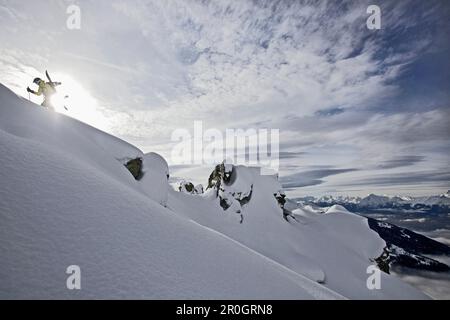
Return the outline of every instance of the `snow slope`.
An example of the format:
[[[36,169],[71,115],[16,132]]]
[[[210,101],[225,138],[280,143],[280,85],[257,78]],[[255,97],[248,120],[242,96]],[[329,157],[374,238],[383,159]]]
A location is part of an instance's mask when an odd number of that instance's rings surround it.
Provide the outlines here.
[[[362,219],[336,207],[324,215],[300,210],[296,214],[299,222],[287,223],[281,216],[281,210],[271,194],[278,183],[255,174],[254,170],[239,169],[243,178],[235,188],[244,188],[250,183],[254,188],[251,201],[243,206],[244,223],[240,223],[238,215],[223,211],[216,198],[210,194],[199,196],[176,192],[169,188],[167,180],[168,168],[164,159],[155,153],[145,155],[130,144],[63,115],[47,111],[19,97],[0,84],[0,299],[27,298],[149,298],[264,299],[425,298],[423,294],[391,276],[383,275],[382,290],[369,291],[366,287],[366,269],[383,245]],[[82,290],[67,290],[65,269],[71,265],[80,265]],[[142,157],[144,177],[137,182],[122,164],[137,157]]]
[[[339,206],[333,206],[324,214],[305,209],[297,209],[294,213],[295,219],[284,220],[282,211],[273,195],[281,188],[274,176],[262,176],[253,168],[236,166],[231,181],[220,194],[227,193],[245,193],[253,186],[251,201],[238,209],[243,216],[242,224],[233,205],[224,211],[219,203],[219,199],[214,196],[215,192],[211,190],[202,196],[194,195],[173,191],[169,192],[168,207],[175,212],[226,235],[263,255],[316,282],[351,299],[394,299],[425,298],[422,294],[404,283],[397,278],[384,273],[381,274],[382,290],[368,290],[366,284],[368,266],[373,265],[373,259],[381,255],[386,244],[377,234],[369,228],[367,219],[352,213]]]
[[[288,270],[284,267],[221,235],[197,224],[173,214],[148,195],[148,189],[163,190],[166,184],[136,181],[119,160],[143,155],[138,149],[118,139],[65,116],[47,111],[18,97],[4,87],[0,87],[0,298],[262,298],[339,298],[340,296]],[[72,292],[66,288],[66,268],[70,265],[80,265],[82,290]],[[155,155],[144,157],[144,170],[146,160],[165,168]]]

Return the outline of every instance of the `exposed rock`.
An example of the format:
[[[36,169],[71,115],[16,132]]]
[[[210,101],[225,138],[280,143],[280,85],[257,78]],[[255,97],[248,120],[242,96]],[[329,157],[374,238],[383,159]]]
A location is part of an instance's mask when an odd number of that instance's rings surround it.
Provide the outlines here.
[[[286,193],[285,195],[284,191],[280,191],[274,194],[274,195],[277,200],[278,203],[283,210],[286,203]]]
[[[130,172],[136,180],[138,180],[142,178],[142,158],[137,158],[135,159],[129,160],[125,165],[125,166]]]
[[[210,189],[216,189],[216,194],[218,195],[221,186],[224,182],[226,184],[230,182],[231,177],[233,170],[233,166],[224,162],[215,167],[215,168],[209,177],[208,182],[207,190]]]
[[[199,184],[195,186],[194,185],[193,183],[185,180],[182,180],[179,184],[178,190],[184,193],[197,195],[205,193],[204,192],[203,185],[201,184]]]
[[[204,192],[204,188],[202,184],[199,184],[195,186],[194,190],[195,194],[203,194]]]
[[[274,196],[283,212],[283,218],[287,221],[289,222],[289,218],[296,220],[295,216],[294,215],[291,210],[288,210],[285,206],[288,199],[287,200],[286,195],[283,190],[281,190],[274,194]]]

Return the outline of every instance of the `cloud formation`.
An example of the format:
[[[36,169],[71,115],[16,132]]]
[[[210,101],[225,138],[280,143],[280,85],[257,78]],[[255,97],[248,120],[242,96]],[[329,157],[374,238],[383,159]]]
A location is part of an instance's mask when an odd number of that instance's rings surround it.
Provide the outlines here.
[[[301,187],[318,185],[324,182],[322,179],[323,178],[348,172],[356,171],[358,169],[337,169],[327,168],[325,169],[318,169],[294,174],[287,176],[282,177],[280,180],[284,188],[291,189]]]
[[[84,86],[98,102],[98,112],[109,131],[148,151],[161,152],[170,162],[171,132],[180,128],[192,130],[194,120],[202,120],[205,128],[275,128],[281,131],[281,174],[294,192],[303,193],[298,187],[309,186],[308,192],[322,192],[348,185],[357,180],[367,181],[367,188],[386,186],[385,180],[377,180],[380,174],[398,176],[433,170],[444,177],[443,168],[449,167],[450,83],[448,79],[450,47],[448,37],[441,31],[450,28],[448,4],[441,0],[378,1],[382,11],[382,29],[375,31],[366,29],[367,7],[372,1],[259,1],[187,0],[156,1],[137,0],[87,1],[79,3],[82,13],[82,30],[72,31],[65,28],[67,0],[28,2],[0,1],[0,81],[21,94],[31,78],[47,69],[69,74]],[[209,172],[190,171],[184,168],[182,173],[195,180],[205,181]],[[442,181],[427,179],[427,192],[441,191]],[[410,186],[420,190],[420,179],[410,180]]]

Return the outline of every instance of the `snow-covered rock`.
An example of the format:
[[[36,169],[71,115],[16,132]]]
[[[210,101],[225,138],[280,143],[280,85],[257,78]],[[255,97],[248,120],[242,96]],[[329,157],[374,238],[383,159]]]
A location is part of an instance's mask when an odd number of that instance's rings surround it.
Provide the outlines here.
[[[204,192],[204,188],[202,184],[197,184],[194,188],[195,194],[203,194]]]
[[[381,290],[368,290],[366,284],[368,267],[376,263],[375,259],[381,255],[386,244],[369,226],[367,219],[354,214],[339,206],[332,207],[325,214],[302,206],[291,212],[293,219],[283,219],[283,210],[276,197],[282,195],[279,182],[275,176],[261,175],[258,169],[239,166],[234,166],[228,179],[224,179],[220,172],[224,171],[219,166],[215,169],[210,178],[214,183],[208,193],[203,198],[177,192],[170,192],[167,206],[175,212],[229,237],[297,273],[349,298],[362,299],[419,297],[415,291],[394,277],[384,273],[381,274],[383,286]],[[239,203],[237,195],[248,194],[252,187],[252,196],[246,204],[238,207],[243,218],[237,218],[233,207],[224,207],[220,202],[224,194],[229,196],[226,200],[232,199],[230,203]]]
[[[151,199],[164,206],[167,204],[169,185],[168,181],[169,177],[169,170],[168,165],[166,161],[163,157],[156,153],[151,152],[144,155],[143,158],[143,167],[142,169],[143,175],[139,182],[144,193]]]
[[[178,190],[181,192],[189,194],[199,195],[204,193],[204,189],[202,184],[199,184],[195,186],[194,185],[193,183],[185,180],[183,180],[179,182]]]

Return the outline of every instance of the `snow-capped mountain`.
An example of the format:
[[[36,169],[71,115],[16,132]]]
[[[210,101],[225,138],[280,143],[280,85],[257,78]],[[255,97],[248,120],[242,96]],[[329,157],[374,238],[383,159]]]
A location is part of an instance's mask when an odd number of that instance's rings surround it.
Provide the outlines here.
[[[423,209],[432,212],[448,212],[450,209],[450,191],[437,196],[418,197],[404,196],[398,196],[390,197],[388,196],[371,194],[365,197],[332,196],[329,195],[320,197],[307,197],[296,199],[299,201],[305,203],[310,203],[322,206],[328,206],[336,204],[341,205],[350,210],[382,209],[395,208],[399,208],[407,210],[418,210]]]
[[[0,84],[0,258],[0,298],[124,298],[283,299],[425,299],[426,294],[385,272],[381,272],[381,289],[371,290],[367,288],[368,266],[389,266],[404,248],[394,247],[370,226],[369,220],[335,205],[321,210],[308,205],[292,207],[275,176],[261,176],[259,169],[225,164],[217,166],[210,177],[206,192],[185,192],[193,186],[176,191],[167,183],[170,173],[165,159],[154,153],[145,154],[130,144],[66,116],[45,110],[17,96]],[[81,290],[67,290],[67,267],[75,264],[81,268]]]

